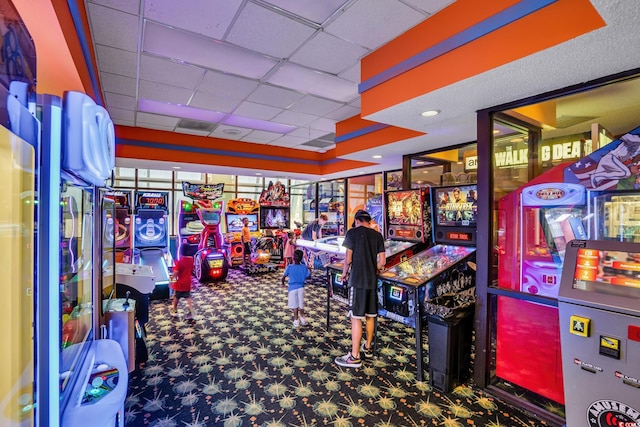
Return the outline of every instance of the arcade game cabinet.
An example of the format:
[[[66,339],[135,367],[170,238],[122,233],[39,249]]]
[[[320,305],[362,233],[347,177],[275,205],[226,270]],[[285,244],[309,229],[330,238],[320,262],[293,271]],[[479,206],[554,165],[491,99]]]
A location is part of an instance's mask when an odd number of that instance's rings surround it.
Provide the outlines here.
[[[131,233],[133,221],[131,197],[132,197],[131,191],[113,191],[106,194],[114,199],[115,205],[115,223],[114,221],[115,234],[116,262],[134,262],[131,255],[132,241],[132,233]]]
[[[284,247],[287,237],[286,230],[290,225],[290,200],[289,195],[284,184],[278,181],[276,183],[270,182],[267,188],[263,190],[259,198],[260,212],[260,229],[264,230],[265,236],[264,241],[262,244],[263,248],[271,254],[270,262],[281,263],[284,261],[283,257]]]
[[[631,240],[635,225],[635,196],[630,190],[637,190],[638,174],[635,164],[640,143],[640,127],[578,160],[558,165],[532,180],[527,185],[508,194],[499,200],[497,213],[498,231],[497,287],[538,295],[555,300],[558,296],[567,243],[572,238],[580,239],[586,233],[591,240]],[[565,405],[558,309],[551,304],[541,304],[499,295],[497,303],[496,356],[496,378],[510,385],[517,385],[544,398]],[[534,263],[543,260],[541,270],[536,270]]]
[[[244,248],[241,239],[241,232],[243,225],[242,219],[246,216],[249,220],[249,225],[252,238],[257,240],[263,236],[259,231],[260,222],[259,221],[259,206],[258,201],[247,198],[239,198],[228,201],[225,217],[226,225],[226,241],[230,243],[231,247],[231,253],[232,265],[238,265],[242,264],[244,253]]]
[[[179,226],[181,230],[178,252],[179,257],[188,256],[194,256],[194,276],[202,283],[224,280],[227,276],[230,263],[228,248],[223,238],[220,225],[224,204],[222,200],[216,200],[223,196],[224,190],[224,184],[193,184],[183,181],[183,194],[194,201],[189,205],[183,201]],[[195,221],[193,215],[194,211],[201,224],[201,230],[196,240],[195,234],[186,235],[197,228],[193,225]],[[190,212],[186,212],[188,206]],[[197,247],[194,245],[197,240]]]
[[[640,244],[615,241],[596,241],[574,240],[568,244],[558,298],[566,415],[566,426],[640,426]]]
[[[407,191],[387,191],[384,196],[386,203],[386,212],[383,208],[382,203],[374,202],[366,205],[373,208],[372,220],[378,212],[379,224],[383,230],[392,230],[385,241],[386,270],[422,251],[431,245],[431,226],[430,208],[428,201],[429,193],[427,188],[409,190]],[[348,296],[348,287],[341,281],[343,263],[338,261],[331,264],[327,267],[329,284],[329,291],[330,297],[346,304]],[[346,251],[342,246],[343,237],[339,237],[337,242],[342,250],[342,259]],[[381,219],[383,211],[387,213],[385,217]],[[418,216],[411,217],[411,212]]]
[[[149,298],[153,300],[169,298],[169,291],[170,273],[169,268],[172,264],[172,259],[169,251],[168,206],[169,193],[165,192],[154,192],[136,191],[135,197],[134,226],[134,249],[140,250],[140,264],[151,267],[155,278],[155,288]]]
[[[435,223],[433,229],[436,245],[421,252],[381,273],[378,282],[379,314],[383,316],[400,322],[415,329],[418,379],[422,379],[422,324],[426,319],[425,304],[436,298],[468,291],[475,286],[475,247],[476,205],[471,201],[456,200],[454,195],[463,190],[457,187],[438,187],[440,188],[422,189],[424,202],[417,204],[416,200],[420,199],[419,193],[407,194],[408,190],[387,194],[388,228],[388,235],[397,238],[417,239],[420,234],[425,234],[425,238],[431,238],[431,206],[434,206]],[[458,372],[443,373],[434,371],[430,364],[430,382],[439,389],[448,388],[454,374],[458,376]],[[444,350],[433,344],[429,359],[436,358],[435,353]],[[465,190],[475,190],[475,186],[468,185]],[[420,224],[421,217],[430,219]],[[416,210],[421,205],[420,211]]]

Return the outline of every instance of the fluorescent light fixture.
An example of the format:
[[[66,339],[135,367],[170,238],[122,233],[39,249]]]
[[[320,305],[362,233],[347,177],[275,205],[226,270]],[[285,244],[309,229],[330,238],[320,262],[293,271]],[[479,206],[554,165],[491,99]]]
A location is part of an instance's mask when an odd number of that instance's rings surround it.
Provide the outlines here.
[[[263,174],[259,172],[256,172],[255,174],[256,176],[260,176]]]
[[[376,159],[380,159],[383,157],[380,155],[373,155],[372,158]]]
[[[144,112],[169,116],[185,118],[207,122],[216,123],[223,119],[226,114],[220,112],[196,108],[184,105],[167,103],[141,98],[138,103],[138,110]]]
[[[235,115],[229,115],[223,122],[227,125],[260,130],[277,133],[286,134],[296,129],[296,126],[287,125],[263,120],[256,119]]]
[[[441,112],[438,110],[428,110],[421,113],[421,116],[426,117],[431,117],[439,114]]]

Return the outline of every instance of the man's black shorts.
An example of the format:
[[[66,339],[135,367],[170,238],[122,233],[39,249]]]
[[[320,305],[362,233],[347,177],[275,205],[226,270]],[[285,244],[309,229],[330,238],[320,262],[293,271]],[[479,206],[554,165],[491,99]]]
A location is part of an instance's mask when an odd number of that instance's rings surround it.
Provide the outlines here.
[[[363,319],[366,317],[377,317],[378,305],[377,289],[349,288],[349,309],[351,317]]]

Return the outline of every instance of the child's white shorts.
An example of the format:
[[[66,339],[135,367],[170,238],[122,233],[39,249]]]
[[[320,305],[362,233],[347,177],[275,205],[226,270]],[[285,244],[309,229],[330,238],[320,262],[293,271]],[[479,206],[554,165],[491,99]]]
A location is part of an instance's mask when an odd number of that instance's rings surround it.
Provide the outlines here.
[[[288,292],[288,309],[304,309],[304,288],[299,288]]]

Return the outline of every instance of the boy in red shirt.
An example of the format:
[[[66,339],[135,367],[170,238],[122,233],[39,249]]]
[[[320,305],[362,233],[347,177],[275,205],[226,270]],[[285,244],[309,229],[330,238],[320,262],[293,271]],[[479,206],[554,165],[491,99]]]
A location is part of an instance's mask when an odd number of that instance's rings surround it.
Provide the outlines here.
[[[194,263],[193,257],[186,256],[179,259],[175,264],[171,279],[171,286],[174,291],[172,313],[172,315],[177,316],[177,306],[179,299],[186,298],[189,311],[186,317],[188,319],[192,319],[194,315],[193,308],[192,298],[190,293],[191,289],[191,280]]]

